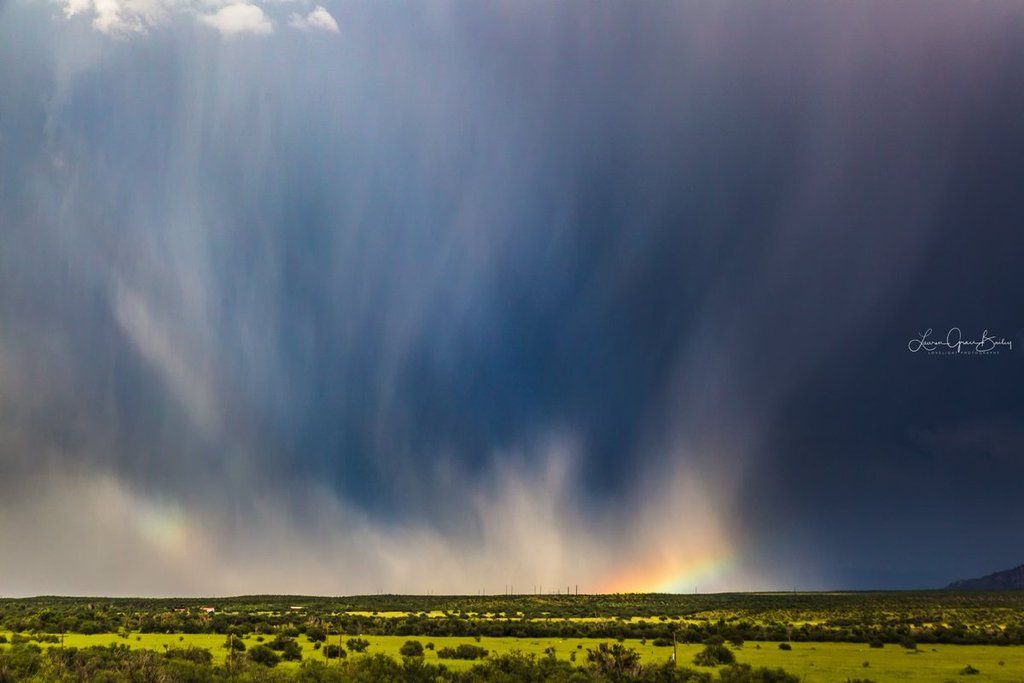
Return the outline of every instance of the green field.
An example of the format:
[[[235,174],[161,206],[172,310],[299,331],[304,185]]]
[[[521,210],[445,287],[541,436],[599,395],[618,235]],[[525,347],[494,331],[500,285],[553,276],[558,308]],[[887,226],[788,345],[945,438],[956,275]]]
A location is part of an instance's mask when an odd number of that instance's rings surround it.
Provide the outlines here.
[[[48,597],[0,600],[0,681],[90,681],[94,670],[100,680],[141,681],[184,679],[181,667],[200,666],[188,680],[280,680],[313,674],[303,663],[318,662],[331,667],[314,674],[336,680],[508,680],[482,677],[480,665],[511,666],[510,653],[521,652],[535,657],[532,667],[555,666],[551,675],[596,681],[649,680],[671,658],[673,637],[678,641],[679,666],[698,670],[718,681],[725,669],[695,666],[694,657],[709,643],[723,644],[739,664],[782,669],[807,682],[992,681],[1024,683],[1024,592],[920,592],[817,593],[553,595],[501,596],[362,596],[340,597],[254,596],[230,598],[149,599]],[[589,660],[588,652],[603,644],[622,644],[618,654],[644,666],[624,678]],[[487,649],[487,660],[439,659],[437,650],[465,644]],[[301,652],[302,662],[281,661],[271,669],[259,658],[284,654],[284,644]],[[404,660],[399,649],[409,639],[428,645],[422,659]],[[229,633],[246,645],[245,653],[229,662],[225,646]],[[182,658],[188,647],[210,652],[212,663]],[[366,655],[352,652],[347,640],[357,636],[370,642]],[[325,660],[323,647],[340,645],[347,653],[342,659]],[[421,662],[428,667],[442,665],[448,670],[410,671]],[[362,675],[378,664],[398,669]],[[276,655],[258,646],[277,640]],[[132,674],[138,667],[150,667],[149,678]],[[109,650],[110,645],[128,646],[129,650]],[[742,681],[760,680],[748,672]],[[37,658],[27,670],[25,660]]]
[[[858,678],[868,678],[877,682],[966,680],[977,681],[1024,682],[1024,646],[954,645],[938,645],[911,651],[896,646],[874,649],[865,644],[837,643],[793,643],[791,651],[781,651],[775,642],[745,643],[735,650],[738,661],[756,666],[781,667],[809,682],[832,682]],[[434,643],[436,648],[467,643],[479,645],[497,654],[518,650],[542,656],[551,647],[558,658],[569,659],[574,652],[580,664],[586,661],[586,649],[595,647],[594,639],[522,638],[475,638],[404,636],[372,636],[364,636],[371,644],[367,653],[387,654],[399,660],[399,648],[408,639]],[[165,647],[196,647],[210,649],[218,664],[225,661],[224,636],[217,634],[131,634],[127,639],[115,634],[66,634],[64,647],[85,647],[97,645],[127,644],[131,647],[163,651]],[[672,647],[656,647],[649,642],[625,641],[625,645],[639,652],[645,663],[664,662],[671,656]],[[456,670],[471,668],[473,661],[440,660],[434,651],[427,650],[425,660]],[[679,664],[690,666],[701,645],[678,645]],[[303,649],[303,659],[326,660],[305,637],[297,639]],[[965,677],[959,673],[969,663],[981,673]],[[258,643],[257,636],[247,635],[243,641],[250,647]],[[281,662],[280,668],[298,668],[298,662]],[[60,647],[44,643],[42,647]]]

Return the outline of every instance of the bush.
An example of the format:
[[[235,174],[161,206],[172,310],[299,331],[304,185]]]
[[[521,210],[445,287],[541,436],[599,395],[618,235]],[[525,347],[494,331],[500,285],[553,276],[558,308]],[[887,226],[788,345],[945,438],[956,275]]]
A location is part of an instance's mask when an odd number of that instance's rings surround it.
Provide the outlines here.
[[[731,664],[735,662],[735,655],[729,648],[722,644],[709,644],[700,652],[694,658],[694,663],[699,666],[715,666]]]
[[[399,652],[404,657],[422,657],[424,654],[424,649],[422,643],[419,641],[413,640],[409,640],[402,645]]]
[[[979,669],[976,668],[969,664],[959,671],[960,675],[977,675],[981,673]]]
[[[721,670],[719,674],[721,683],[800,683],[799,677],[780,668],[773,668],[762,667],[754,669],[748,664],[734,664]]]
[[[348,649],[353,652],[362,653],[370,646],[370,642],[368,640],[361,638],[350,638],[347,642]]]
[[[302,658],[302,648],[294,639],[290,639],[285,645],[281,653],[282,659],[286,661],[300,661]]]
[[[438,650],[437,654],[440,659],[449,659],[472,660],[485,658],[489,653],[487,649],[471,644],[461,644],[454,648],[445,647]]]
[[[250,649],[247,655],[248,659],[254,663],[269,667],[273,667],[280,663],[280,657],[276,652],[267,646],[260,644]]]
[[[343,658],[347,657],[347,653],[341,646],[334,644],[325,644],[322,649],[325,657],[329,659]]]
[[[662,637],[660,637],[653,640],[652,644],[656,647],[665,647],[672,646],[673,643],[671,639]]]
[[[213,659],[212,654],[208,649],[193,647],[187,648],[171,648],[166,651],[164,656],[170,659],[176,659],[188,661],[198,664],[208,665],[211,664]]]
[[[874,640],[869,643],[869,648],[879,649],[884,648],[884,643],[880,640]]]
[[[600,643],[596,649],[587,649],[588,661],[593,669],[601,674],[615,678],[621,678],[625,676],[638,676],[642,670],[639,653],[618,643],[610,646],[606,643]]]
[[[9,648],[0,649],[0,676],[5,672],[9,675],[11,680],[19,680],[28,679],[38,674],[43,662],[40,646],[33,644],[27,645],[14,645]]]
[[[226,649],[233,650],[239,652],[243,652],[246,650],[246,646],[242,639],[234,635],[230,635],[225,640],[223,647]]]
[[[779,650],[788,651],[792,650],[792,647],[790,643],[786,642],[781,642],[778,646]]]

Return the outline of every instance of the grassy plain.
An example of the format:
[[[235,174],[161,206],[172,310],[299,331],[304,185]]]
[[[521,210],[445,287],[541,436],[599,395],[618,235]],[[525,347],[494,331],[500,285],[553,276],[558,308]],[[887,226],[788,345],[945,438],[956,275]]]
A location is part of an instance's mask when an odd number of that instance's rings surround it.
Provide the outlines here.
[[[891,644],[878,650],[858,643],[791,643],[791,651],[782,651],[775,642],[749,642],[734,650],[738,661],[756,666],[782,667],[811,683],[831,683],[860,678],[882,683],[895,682],[995,681],[1009,683],[1024,683],[1024,646],[960,645],[933,645],[910,651]],[[399,658],[399,649],[406,640],[418,640],[423,643],[433,642],[437,648],[465,643],[476,644],[498,654],[515,650],[542,655],[551,647],[559,659],[568,659],[575,653],[576,663],[585,664],[587,647],[593,648],[598,641],[594,639],[526,638],[499,638],[483,637],[478,641],[469,637],[377,636],[362,636],[371,643],[367,653],[380,653]],[[196,647],[210,649],[217,662],[223,662],[226,654],[223,634],[139,634],[133,633],[127,639],[115,634],[66,634],[65,647],[87,647],[93,645],[126,644],[132,647],[162,651],[167,647]],[[663,662],[671,656],[672,647],[656,647],[650,642],[626,640],[624,644],[638,651],[646,663]],[[426,662],[446,664],[451,670],[468,669],[473,662],[438,659],[435,651],[426,650]],[[692,659],[702,646],[694,644],[680,644],[678,648],[680,665],[692,666]],[[304,659],[324,658],[303,635],[297,639],[302,646]],[[980,674],[967,676],[960,673],[968,664],[979,670]],[[257,636],[250,634],[243,639],[248,648],[258,643]],[[282,662],[282,668],[297,667],[297,662]],[[42,647],[60,647],[44,643]]]

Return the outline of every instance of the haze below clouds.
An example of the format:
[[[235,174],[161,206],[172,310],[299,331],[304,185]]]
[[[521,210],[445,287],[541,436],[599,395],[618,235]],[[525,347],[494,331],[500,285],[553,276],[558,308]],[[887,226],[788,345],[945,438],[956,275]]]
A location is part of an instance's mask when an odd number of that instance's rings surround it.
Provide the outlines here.
[[[1024,10],[1011,3],[464,3],[338,2],[194,3],[184,0],[0,2],[0,594],[470,593],[574,585],[587,592],[928,587],[1020,563],[1024,511],[1016,484],[1024,474],[1020,296],[1024,112]],[[942,335],[953,325],[975,338],[985,329],[1014,343],[998,356],[949,357],[910,353],[906,342],[930,327]]]

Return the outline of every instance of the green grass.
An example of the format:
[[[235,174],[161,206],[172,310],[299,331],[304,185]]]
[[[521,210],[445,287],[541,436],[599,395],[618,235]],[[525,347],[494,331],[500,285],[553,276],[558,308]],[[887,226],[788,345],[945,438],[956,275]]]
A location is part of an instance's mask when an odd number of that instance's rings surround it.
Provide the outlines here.
[[[871,650],[866,644],[834,643],[792,643],[792,651],[779,651],[777,642],[748,643],[736,650],[737,661],[758,666],[782,667],[810,682],[830,683],[855,678],[867,678],[880,683],[894,682],[995,681],[1013,683],[1024,683],[1024,646],[935,645],[923,647],[915,653],[893,645]],[[418,640],[423,643],[433,642],[437,648],[465,643],[477,644],[495,653],[503,653],[516,649],[542,656],[546,648],[553,647],[558,658],[567,659],[575,651],[578,665],[586,662],[586,649],[602,641],[591,639],[523,638],[497,638],[441,637],[373,636],[362,636],[371,643],[367,653],[382,653],[397,658],[399,649],[406,640]],[[226,637],[212,634],[133,634],[127,639],[111,634],[87,635],[69,634],[64,638],[67,647],[84,647],[117,643],[160,651],[167,647],[192,646],[209,649],[217,662],[223,662],[227,651],[222,646]],[[650,642],[626,640],[626,645],[637,650],[646,663],[665,662],[671,655],[672,647],[656,647]],[[426,661],[444,664],[452,669],[467,669],[473,662],[438,659],[434,651],[426,651]],[[691,666],[693,657],[702,647],[698,645],[679,645],[680,665]],[[303,646],[303,659],[324,658],[305,637],[296,639]],[[968,663],[981,671],[979,675],[963,676],[959,673]],[[257,643],[256,636],[250,635],[243,640],[249,648]],[[298,664],[285,662],[281,667],[293,667]]]

